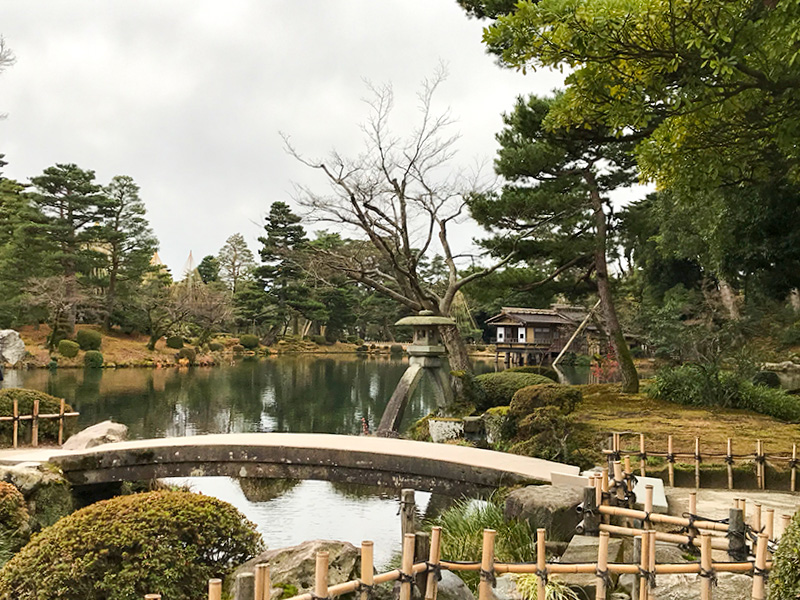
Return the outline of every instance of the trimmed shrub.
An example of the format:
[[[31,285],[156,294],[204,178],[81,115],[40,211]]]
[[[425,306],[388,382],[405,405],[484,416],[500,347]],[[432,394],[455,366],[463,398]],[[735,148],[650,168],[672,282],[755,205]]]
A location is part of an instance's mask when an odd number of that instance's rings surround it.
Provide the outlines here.
[[[190,364],[194,363],[196,358],[196,352],[193,348],[187,347],[183,347],[178,353],[178,359],[187,359]]]
[[[239,337],[239,344],[245,348],[251,350],[255,349],[259,347],[259,340],[257,336],[249,334],[246,334]]]
[[[102,336],[101,332],[89,329],[79,329],[76,334],[76,340],[82,350],[88,351],[91,350],[100,350],[102,343]]]
[[[184,339],[180,336],[171,336],[166,338],[166,346],[171,349],[175,349],[178,350],[184,347]]]
[[[76,357],[80,349],[80,344],[71,340],[63,339],[58,342],[58,353],[67,358],[72,358]]]
[[[510,412],[512,416],[520,418],[533,412],[539,408],[547,406],[557,407],[564,414],[572,413],[582,399],[582,392],[575,387],[553,383],[534,385],[519,389],[514,395],[510,404]]]
[[[359,353],[367,353],[369,350],[368,346],[364,345],[366,344],[362,344],[356,348],[356,352]]]
[[[752,384],[776,389],[781,387],[780,378],[776,372],[763,370],[757,372],[753,377]]]
[[[312,335],[310,338],[311,341],[316,344],[321,346],[324,345],[329,345],[328,341],[324,335]]]
[[[392,344],[390,347],[390,353],[393,354],[401,354],[404,352],[403,347],[402,345],[398,344]]]
[[[769,575],[769,600],[794,600],[800,596],[800,510],[795,514],[781,538],[773,559],[773,565]]]
[[[25,501],[24,497],[13,484],[2,481],[0,481],[0,532],[15,532],[27,528],[30,518]]]
[[[39,534],[0,570],[0,598],[20,600],[55,598],[62,600],[95,600],[140,598],[156,589],[166,598],[204,599],[208,578],[225,576],[238,566],[258,553],[263,545],[254,525],[248,521],[231,505],[212,497],[180,491],[158,491],[118,497],[93,504],[62,519]]]
[[[232,348],[232,352],[236,355],[240,355],[244,353],[245,349],[245,347],[240,344],[235,344]]]
[[[101,352],[94,350],[90,350],[85,353],[84,360],[84,366],[87,368],[100,368],[103,366],[104,358]]]
[[[476,407],[482,411],[492,407],[509,405],[515,393],[521,388],[533,385],[551,383],[550,379],[536,374],[504,371],[500,372],[483,374],[475,377],[475,381],[485,393],[485,397]]]
[[[60,399],[39,391],[20,388],[9,388],[0,390],[0,416],[13,416],[13,399],[17,398],[19,415],[28,415],[32,414],[34,399],[39,399],[39,413],[58,413],[60,408]],[[51,419],[39,420],[39,440],[54,443],[58,441],[58,421]],[[11,443],[12,427],[11,421],[0,421],[0,443]],[[30,421],[19,421],[19,433],[20,439],[27,439],[30,429]],[[65,419],[65,438],[75,431],[75,419]],[[65,402],[65,412],[72,412],[74,408]]]
[[[480,344],[476,346],[476,350],[480,352],[484,352],[486,350],[486,346],[484,345],[480,345]]]
[[[224,344],[217,342],[210,342],[208,345],[210,351],[212,352],[216,352],[223,351],[225,347]]]
[[[506,369],[506,371],[538,374],[546,377],[559,384],[558,374],[553,368],[544,366],[532,365],[522,366]]]

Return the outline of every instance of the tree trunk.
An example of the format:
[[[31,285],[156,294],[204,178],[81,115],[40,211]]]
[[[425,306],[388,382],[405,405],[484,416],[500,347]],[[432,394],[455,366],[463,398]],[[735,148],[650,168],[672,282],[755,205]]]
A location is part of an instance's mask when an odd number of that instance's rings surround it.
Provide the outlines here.
[[[721,278],[718,280],[720,292],[720,297],[723,305],[728,312],[730,319],[736,321],[740,320],[740,314],[735,291],[729,283]]]
[[[118,265],[112,264],[111,272],[109,274],[109,283],[106,295],[106,314],[104,315],[103,328],[107,331],[109,331],[111,327],[111,319],[115,303],[117,274],[118,269]]]
[[[460,371],[471,375],[473,371],[469,357],[467,347],[462,336],[456,326],[440,326],[439,329],[441,336],[448,353],[448,357],[451,371]],[[455,399],[462,399],[464,395],[463,377],[450,377],[451,385]]]
[[[800,313],[800,292],[797,288],[793,288],[790,292],[789,297],[789,301],[791,306],[796,313]]]
[[[603,202],[593,173],[587,169],[584,173],[584,178],[588,185],[595,218],[595,248],[594,253],[596,277],[598,293],[603,306],[607,330],[620,367],[622,378],[622,393],[638,393],[639,389],[638,375],[617,316],[609,283],[606,256],[606,243],[607,231],[606,216],[603,209]]]

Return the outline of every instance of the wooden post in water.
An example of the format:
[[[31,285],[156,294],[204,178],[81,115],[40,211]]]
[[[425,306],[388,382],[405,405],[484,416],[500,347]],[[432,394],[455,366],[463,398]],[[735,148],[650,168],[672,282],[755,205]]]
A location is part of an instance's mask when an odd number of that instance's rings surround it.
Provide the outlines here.
[[[400,509],[401,525],[401,540],[404,541],[407,534],[412,534],[416,531],[415,524],[415,512],[416,508],[415,501],[415,491],[412,489],[402,489],[400,501],[401,503]]]
[[[496,531],[491,529],[484,529],[483,535],[481,567],[479,590],[479,600],[492,600],[494,596],[493,592],[494,570],[494,552]]]
[[[674,488],[674,459],[673,436],[669,434],[668,439],[668,470],[669,486]]]
[[[12,429],[13,447],[16,448],[18,447],[19,419],[19,412],[18,399],[14,398],[12,402],[12,408],[13,414]]]
[[[436,526],[431,529],[431,543],[428,563],[435,568],[439,565],[441,552],[441,527]],[[438,591],[438,579],[437,575],[434,571],[430,571],[427,576],[428,577],[425,595],[425,600],[436,600]]]
[[[646,462],[645,441],[645,437],[643,433],[640,433],[640,473],[642,477],[646,477]]]
[[[33,407],[32,420],[31,431],[32,447],[38,447],[38,432],[39,410],[39,398],[35,398],[33,402]]]
[[[222,580],[214,578],[209,580],[208,585],[208,600],[221,600],[222,588]]]
[[[537,528],[537,600],[546,600],[546,580],[547,576],[546,563],[546,543],[545,536],[547,531],[543,528]]]
[[[371,587],[374,583],[374,545],[373,541],[364,540],[361,545],[361,574],[360,581],[366,587],[361,591],[360,600],[371,600],[372,594],[370,593]],[[269,598],[264,599],[269,600]]]
[[[595,600],[606,600],[606,579],[608,559],[609,532],[600,532],[599,539],[597,561],[597,576]]]
[[[753,581],[752,600],[765,600],[766,566],[767,542],[767,537],[764,533],[758,535],[758,539],[755,554],[755,565]]]
[[[727,448],[726,461],[727,465],[728,487],[729,491],[733,489],[733,463],[732,442],[732,438],[727,438]]]
[[[411,600],[411,591],[412,570],[414,557],[415,541],[415,535],[412,533],[407,533],[404,537],[402,549],[401,570],[402,577],[401,582],[399,600]]]
[[[61,397],[60,401],[59,414],[59,420],[58,443],[59,446],[63,445],[64,429],[65,399]]]
[[[270,600],[271,581],[270,578],[270,567],[268,563],[260,563],[255,566],[255,600]]]
[[[695,485],[696,489],[700,489],[700,462],[701,458],[700,453],[700,438],[696,436],[695,441]]]
[[[328,581],[329,559],[329,552],[325,551],[321,551],[316,553],[315,578],[315,586],[314,593],[317,599],[326,599],[328,596]]]
[[[703,532],[701,535],[701,544],[700,548],[701,554],[700,560],[701,564],[701,600],[711,600],[712,586],[713,583],[712,574],[711,538],[709,533]]]

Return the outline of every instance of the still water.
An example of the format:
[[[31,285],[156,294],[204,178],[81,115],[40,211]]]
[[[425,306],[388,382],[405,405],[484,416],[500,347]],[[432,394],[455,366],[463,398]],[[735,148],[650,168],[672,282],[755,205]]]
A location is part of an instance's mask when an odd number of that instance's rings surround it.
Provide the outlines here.
[[[303,355],[240,361],[234,364],[210,368],[85,370],[79,369],[8,371],[3,386],[38,389],[67,400],[79,413],[80,428],[108,419],[128,425],[130,439],[242,432],[309,432],[360,435],[364,422],[374,431],[396,385],[407,366],[407,360],[387,356],[363,358],[352,355],[329,357]],[[262,485],[221,477],[183,479],[193,490],[231,502],[258,526],[268,547],[277,548],[316,538],[347,540],[357,545],[364,539],[375,540],[376,563],[384,565],[394,551],[399,550],[399,525],[397,493],[393,490],[347,486],[319,481],[288,482]],[[404,428],[436,408],[432,384],[424,377],[405,412]],[[492,371],[496,368],[493,360],[475,363],[476,373]],[[430,494],[417,493],[417,501],[423,512],[430,499]]]

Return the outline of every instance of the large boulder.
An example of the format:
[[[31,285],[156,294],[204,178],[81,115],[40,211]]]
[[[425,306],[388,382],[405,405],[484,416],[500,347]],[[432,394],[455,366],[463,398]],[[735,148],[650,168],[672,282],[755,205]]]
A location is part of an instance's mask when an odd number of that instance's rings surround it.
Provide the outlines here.
[[[561,557],[561,561],[565,563],[593,563],[597,561],[598,554],[599,538],[591,536],[575,535],[571,541],[566,551]],[[552,579],[561,581],[578,592],[579,597],[595,598],[596,593],[597,577],[592,573],[578,573],[576,574],[554,575]],[[608,551],[608,561],[612,563],[621,562],[623,557],[623,545],[621,539],[611,538],[609,542]],[[612,575],[612,581],[617,580]]]
[[[253,573],[257,564],[269,563],[272,589],[271,598],[276,600],[282,597],[287,598],[298,593],[314,592],[316,553],[323,551],[329,552],[329,586],[360,578],[360,551],[350,543],[330,540],[315,540],[304,542],[296,546],[265,551],[242,565],[233,574],[233,579],[241,573]]]
[[[698,574],[672,574],[668,575],[657,575],[656,580],[656,587],[651,589],[650,593],[653,600],[697,600],[700,596],[700,589],[703,581]],[[713,597],[728,600],[751,600],[753,579],[748,575],[731,573],[717,573],[718,584],[713,590]]]
[[[442,571],[442,578],[438,585],[437,599],[442,600],[475,600],[475,596],[466,584],[455,573],[448,571]]]
[[[20,337],[17,331],[9,329],[0,330],[0,364],[6,362],[13,365],[20,361],[26,354],[25,344]]]
[[[128,429],[125,425],[107,420],[91,426],[75,434],[67,439],[63,446],[63,450],[82,450],[109,443],[121,442],[127,439]]]
[[[547,485],[529,486],[515,490],[507,496],[505,508],[505,518],[510,519],[527,520],[533,528],[546,528],[549,540],[568,540],[572,538],[574,531],[580,520],[577,510],[578,505],[583,501],[583,490],[575,488],[564,488]]]

